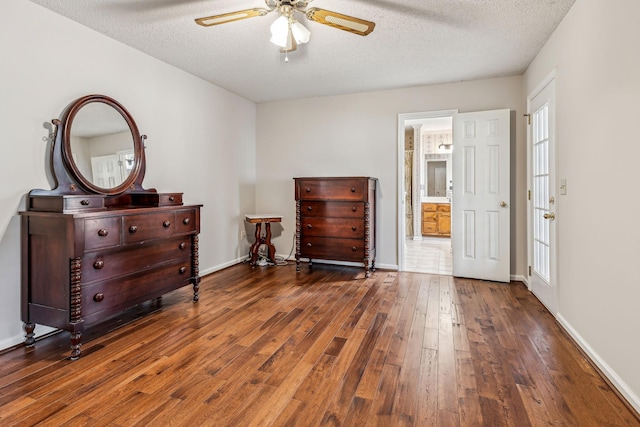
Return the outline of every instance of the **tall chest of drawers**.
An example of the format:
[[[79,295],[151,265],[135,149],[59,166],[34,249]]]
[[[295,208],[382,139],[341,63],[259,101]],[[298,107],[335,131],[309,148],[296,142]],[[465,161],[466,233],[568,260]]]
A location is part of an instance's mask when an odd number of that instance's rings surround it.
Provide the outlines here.
[[[296,221],[296,267],[299,272],[300,258],[308,258],[310,268],[314,259],[364,263],[365,277],[370,277],[371,271],[375,269],[376,232],[375,228],[376,194],[377,179],[369,177],[303,177],[295,179]]]
[[[79,358],[81,336],[85,326],[100,322],[126,309],[189,284],[194,286],[194,301],[198,301],[199,281],[199,253],[200,205],[180,205],[67,213],[42,212],[32,211],[22,213],[23,286],[22,293],[22,314],[27,334],[26,345],[33,344],[33,332],[36,323],[67,330],[71,333],[71,359]]]

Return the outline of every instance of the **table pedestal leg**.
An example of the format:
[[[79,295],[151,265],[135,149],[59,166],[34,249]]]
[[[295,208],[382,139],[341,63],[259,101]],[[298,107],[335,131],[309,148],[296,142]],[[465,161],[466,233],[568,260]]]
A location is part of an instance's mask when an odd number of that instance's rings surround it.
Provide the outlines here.
[[[256,224],[255,239],[254,243],[251,245],[250,250],[250,255],[251,257],[250,264],[255,266],[258,258],[258,252],[261,242],[260,243],[261,237],[261,224],[262,223],[258,222]]]

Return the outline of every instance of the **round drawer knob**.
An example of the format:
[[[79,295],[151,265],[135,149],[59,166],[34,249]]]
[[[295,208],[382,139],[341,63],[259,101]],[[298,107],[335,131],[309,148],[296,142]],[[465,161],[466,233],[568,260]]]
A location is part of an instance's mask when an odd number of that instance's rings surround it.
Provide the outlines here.
[[[170,227],[171,224],[170,221],[164,221],[163,223],[163,227],[166,228]]]
[[[307,210],[310,211],[312,211],[312,207],[311,206],[307,206]]]
[[[98,229],[98,234],[99,236],[104,237],[108,235],[108,230],[104,229],[100,229],[99,231]]]
[[[353,252],[357,251],[357,247],[353,246],[352,249]]]
[[[81,205],[86,206],[88,206],[90,203],[90,201],[86,199],[81,200]]]
[[[357,228],[354,226],[352,226],[352,231],[356,231]]]
[[[187,270],[188,269],[184,266],[182,266],[181,268],[180,266],[179,272],[180,274],[184,274]]]
[[[170,202],[174,202],[175,201],[175,197],[174,196],[170,196],[169,199]]]
[[[102,293],[96,293],[93,298],[94,301],[96,302],[100,302],[104,300],[104,294]]]
[[[98,260],[93,263],[93,268],[98,270],[103,268],[104,266],[104,261],[102,260]]]
[[[351,190],[352,193],[355,193],[356,192],[356,188],[354,187],[352,187]]]
[[[307,224],[307,228],[310,229],[314,228],[313,227],[311,224]]]
[[[352,207],[352,212],[356,212],[357,211],[357,207],[355,206]]]
[[[179,249],[184,250],[186,247],[187,246],[185,242],[183,242],[179,244]]]
[[[309,193],[311,192],[311,189],[310,188],[306,188],[306,192]]]
[[[134,225],[133,225],[129,227],[129,232],[133,234],[134,233],[136,233],[138,229],[138,227]]]
[[[190,219],[188,218],[184,218],[182,222],[183,222],[184,225],[188,225],[190,223]]]
[[[307,245],[305,245],[309,248],[313,246],[312,245],[311,243],[307,243]]]

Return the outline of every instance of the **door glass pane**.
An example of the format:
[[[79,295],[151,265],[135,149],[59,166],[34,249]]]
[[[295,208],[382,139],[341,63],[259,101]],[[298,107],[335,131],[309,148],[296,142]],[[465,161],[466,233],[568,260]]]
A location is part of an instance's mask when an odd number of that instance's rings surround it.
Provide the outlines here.
[[[533,143],[532,157],[533,167],[533,192],[532,196],[533,208],[533,237],[534,243],[533,258],[533,271],[548,283],[550,278],[549,261],[549,221],[543,217],[549,212],[549,158],[548,103],[533,113],[532,139]]]

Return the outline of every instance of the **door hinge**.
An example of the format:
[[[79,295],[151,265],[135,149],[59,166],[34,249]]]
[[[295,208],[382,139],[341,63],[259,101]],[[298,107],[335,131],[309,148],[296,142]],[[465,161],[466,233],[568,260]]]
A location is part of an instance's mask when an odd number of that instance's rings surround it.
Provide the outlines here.
[[[531,276],[532,274],[532,270],[531,266],[528,266],[528,275]]]
[[[530,125],[531,125],[531,114],[525,114],[522,116],[527,117],[527,124]]]
[[[531,190],[528,190],[528,197],[527,195],[529,202],[531,199]]]

